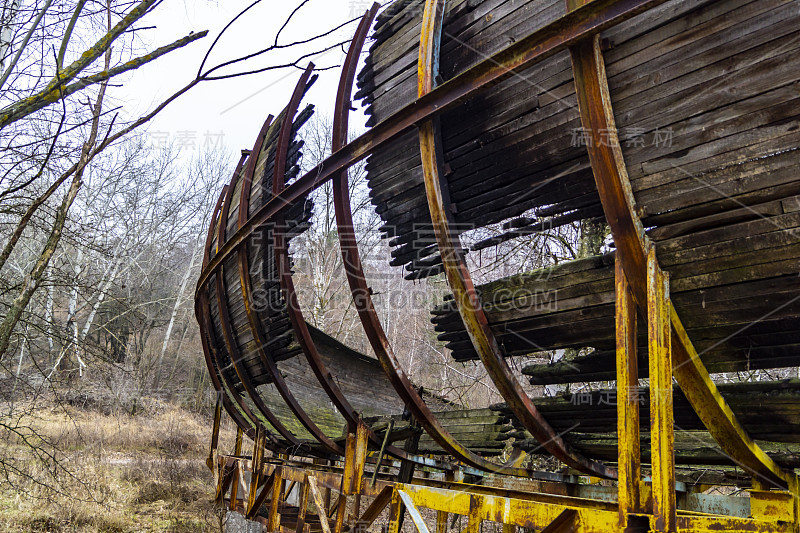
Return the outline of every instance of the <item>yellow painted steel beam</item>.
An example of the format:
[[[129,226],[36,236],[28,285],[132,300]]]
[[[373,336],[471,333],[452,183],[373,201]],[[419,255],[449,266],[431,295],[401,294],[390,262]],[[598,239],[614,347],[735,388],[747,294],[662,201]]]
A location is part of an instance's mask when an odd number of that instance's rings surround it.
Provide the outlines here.
[[[234,456],[240,456],[242,451],[243,431],[242,427],[237,427],[237,432],[234,449]]]
[[[280,508],[282,503],[284,482],[283,471],[282,467],[278,467],[273,473],[272,495],[268,518],[267,530],[272,532],[277,531],[280,525]]]
[[[247,507],[248,511],[247,514],[250,515],[254,510],[257,495],[257,491],[260,479],[260,466],[263,460],[263,454],[262,437],[263,433],[261,427],[259,426],[256,432],[256,437],[254,441],[252,460],[252,467],[249,490]]]
[[[672,375],[672,362],[670,346],[670,324],[668,316],[669,288],[669,277],[662,272],[657,263],[655,249],[651,247],[647,260],[648,345],[649,353],[651,458],[653,513],[651,520],[653,531],[672,532],[676,530],[675,458],[674,447],[674,423]]]
[[[383,511],[388,504],[390,503],[393,491],[392,487],[386,485],[375,498],[358,520],[358,525],[365,530],[370,527],[373,523]]]
[[[301,485],[299,502],[298,517],[296,522],[295,531],[299,533],[303,532],[305,528],[305,520],[307,512],[308,503],[310,493],[308,480],[308,476],[306,475],[300,485]]]
[[[267,478],[261,489],[261,491],[248,508],[245,516],[247,519],[252,520],[256,518],[261,507],[268,499],[272,493],[272,486],[274,482],[274,475],[267,476]]]
[[[637,318],[635,304],[621,262],[617,256],[615,261],[616,321],[616,357],[617,403],[618,467],[618,498],[620,526],[626,527],[628,514],[641,512],[641,468],[639,398],[637,346]]]
[[[482,487],[457,483],[450,488],[423,485],[418,483],[404,484],[379,481],[375,489],[368,483],[362,483],[362,495],[375,498],[358,522],[363,527],[370,526],[391,501],[389,531],[396,530],[401,510],[408,505],[398,491],[402,491],[418,510],[424,508],[437,512],[437,530],[439,513],[468,516],[468,524],[463,533],[478,532],[482,521],[492,521],[503,525],[503,533],[510,533],[518,527],[542,530],[561,523],[560,518],[575,517],[561,526],[570,525],[565,529],[559,529],[560,533],[573,529],[577,532],[626,531],[626,525],[619,522],[618,506],[614,503],[583,498],[536,493],[519,493],[502,488]],[[707,533],[723,531],[738,531],[754,533],[795,533],[797,499],[794,494],[786,491],[771,491],[755,490],[751,492],[753,518],[736,518],[686,511],[678,511],[673,531],[680,533]],[[342,486],[342,474],[266,463],[262,476],[279,474],[283,480],[302,483],[306,488],[305,502],[310,496],[323,522],[323,531],[331,532],[319,486]],[[251,461],[242,458],[220,457],[219,472],[252,468]],[[229,484],[231,476],[227,476],[219,482],[220,487]],[[263,490],[267,490],[276,498],[273,487],[265,486]],[[236,504],[235,497],[231,502],[233,508]],[[647,517],[642,513],[636,513],[640,517]],[[271,476],[266,483],[271,484]]]
[[[208,467],[216,479],[216,472],[215,468],[218,443],[221,419],[222,401],[222,390],[217,390],[217,398],[215,407],[211,443],[209,456],[206,461]]]
[[[401,490],[416,507],[462,515],[470,518],[470,523],[478,524],[482,521],[487,520],[503,524],[542,531],[552,525],[563,527],[565,522],[573,521],[575,531],[582,533],[600,533],[623,532],[625,528],[619,525],[617,510],[603,510],[590,507],[568,506],[488,495],[475,495],[457,491],[416,485],[398,484],[395,488],[395,493]],[[790,499],[782,496],[771,499],[780,503],[780,511],[776,511],[771,518],[740,518],[695,514],[678,516],[676,520],[676,531],[690,533],[707,533],[725,531],[734,531],[754,533],[789,533],[794,531],[793,523],[781,520],[788,517],[785,513]]]

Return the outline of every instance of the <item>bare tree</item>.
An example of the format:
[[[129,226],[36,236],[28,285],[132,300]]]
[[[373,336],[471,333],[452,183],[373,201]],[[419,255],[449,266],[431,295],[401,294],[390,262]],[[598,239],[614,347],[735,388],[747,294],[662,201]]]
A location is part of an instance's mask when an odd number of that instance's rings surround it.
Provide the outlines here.
[[[318,34],[287,39],[288,25],[311,7],[308,0],[300,1],[261,50],[212,63],[213,52],[226,31],[260,1],[255,1],[235,17],[209,46],[195,77],[144,114],[124,122],[112,97],[115,78],[204,37],[206,32],[192,33],[160,47],[146,45],[146,16],[163,5],[163,0],[0,0],[0,305],[0,431],[21,436],[34,453],[56,460],[58,450],[27,430],[34,407],[42,398],[71,399],[64,391],[76,394],[102,386],[122,401],[157,392],[174,393],[184,386],[205,395],[203,361],[196,357],[200,345],[189,303],[192,283],[199,267],[200,246],[213,198],[231,171],[228,158],[222,153],[204,154],[188,169],[173,150],[156,151],[138,130],[167,106],[200,83],[278,69],[292,69],[324,51],[335,49],[349,39],[338,31],[353,21],[336,24]],[[0,477],[15,478],[14,465],[0,456]],[[254,66],[256,58],[267,65]]]

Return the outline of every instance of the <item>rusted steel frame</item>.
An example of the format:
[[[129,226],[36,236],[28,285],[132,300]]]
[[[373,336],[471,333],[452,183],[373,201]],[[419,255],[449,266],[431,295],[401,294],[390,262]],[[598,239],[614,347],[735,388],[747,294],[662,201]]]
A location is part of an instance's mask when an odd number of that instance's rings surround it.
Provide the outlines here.
[[[615,260],[616,322],[617,432],[618,436],[618,498],[620,527],[626,528],[629,514],[642,512],[640,495],[641,477],[640,431],[637,346],[637,317],[635,304],[618,255]]]
[[[458,236],[451,231],[452,218],[447,180],[443,170],[444,159],[438,122],[433,118],[421,122],[419,129],[420,148],[426,195],[438,247],[446,276],[462,321],[476,351],[501,395],[521,422],[545,450],[569,466],[583,472],[609,478],[616,477],[616,471],[585,457],[571,449],[540,413],[509,367],[504,354],[491,330],[462,252]],[[438,51],[445,0],[426,0],[421,32],[418,68],[418,95],[423,97],[435,88],[438,71]]]
[[[311,336],[300,308],[288,263],[288,254],[284,249],[278,258],[279,242],[285,249],[285,240],[280,222],[273,231],[275,241],[276,261],[281,283],[293,328],[306,358],[316,378],[337,409],[345,419],[349,432],[355,431],[359,426],[360,417],[343,394],[321,357]],[[334,114],[333,137],[333,150],[337,150],[346,141],[347,131],[347,117],[350,107],[349,98],[360,53],[379,5],[374,4],[363,17],[356,31],[347,54],[339,84]],[[276,155],[273,179],[273,194],[277,194],[284,188],[285,158],[281,158],[280,168]],[[292,98],[290,106],[284,119],[285,128],[290,128],[293,115],[299,105],[302,92],[298,89],[306,83],[302,79]],[[282,130],[278,141],[278,150],[288,150],[290,129],[286,129],[286,134]],[[369,430],[370,437],[376,444],[381,441]],[[313,65],[309,65],[307,73],[313,71]],[[277,219],[282,223],[282,216],[278,215]]]
[[[574,531],[577,527],[576,521],[578,517],[577,509],[564,509],[554,520],[543,529],[541,533],[565,533]]]
[[[247,408],[235,394],[231,384],[227,380],[221,366],[220,358],[215,356],[218,352],[216,346],[210,345],[212,330],[208,295],[205,287],[201,287],[195,299],[195,313],[201,335],[201,341],[207,366],[215,389],[223,394],[223,405],[240,430],[246,430],[252,439],[255,435],[255,425]],[[224,186],[212,213],[205,244],[203,260],[203,269],[208,265],[213,236],[214,222],[219,214],[224,200],[227,195],[228,187]],[[224,379],[235,400],[251,420],[249,423],[232,404],[228,395],[220,379]],[[240,171],[247,154],[243,153],[236,168],[236,172]],[[216,368],[220,369],[220,375],[218,375],[212,362],[212,355],[216,363]]]
[[[348,173],[345,167],[333,179],[334,206],[341,252],[345,271],[358,314],[371,345],[387,375],[405,404],[410,406],[414,415],[433,438],[456,458],[478,468],[487,467],[496,472],[500,466],[483,459],[459,444],[440,424],[401,369],[399,362],[394,355],[373,305],[360,258],[355,234],[349,195]],[[336,152],[344,147],[347,141],[349,123],[350,99],[358,56],[378,6],[376,2],[364,17],[352,44],[340,79],[335,105],[332,138],[332,151]],[[381,458],[384,450],[397,458],[415,461],[417,457],[397,447],[381,442]],[[527,475],[526,471],[519,469],[516,474]],[[377,443],[374,434],[370,432],[372,440]]]
[[[232,481],[230,490],[229,505],[229,509],[233,511],[237,511],[237,505],[239,485],[243,483],[243,469],[241,461],[236,461],[234,464]]]
[[[652,488],[653,510],[651,529],[660,532],[671,532],[677,529],[677,510],[675,488],[674,424],[672,374],[672,361],[670,349],[670,327],[668,313],[669,289],[669,277],[662,272],[657,263],[655,249],[651,247],[647,260],[647,295],[649,376],[650,390],[650,417]]]
[[[226,243],[199,278],[198,287],[204,285],[217,265],[234,252],[250,234],[293,202],[367,156],[373,151],[410,129],[423,120],[444,111],[465,100],[486,86],[497,83],[536,62],[544,59],[591,35],[617,24],[667,0],[594,0],[587,5],[573,11],[482,61],[413,102],[334,153],[287,187],[255,212],[248,220]]]
[[[646,260],[651,244],[645,235],[635,204],[618,139],[598,34],[571,47],[571,53],[578,104],[583,128],[592,136],[587,148],[599,194],[624,270],[640,312],[647,308],[646,279]],[[722,449],[737,465],[777,487],[788,487],[797,490],[795,480],[758,447],[740,424],[722,396],[696,352],[671,302],[669,307],[673,364],[673,375],[693,408]],[[574,12],[578,12],[586,7],[578,7]]]
[[[263,452],[262,441],[264,437],[263,431],[257,430],[254,441],[252,456],[252,464],[248,498],[247,509],[247,516],[249,516],[255,505],[257,490],[260,480],[261,470],[262,472]]]
[[[295,528],[295,531],[299,533],[303,533],[305,528],[305,522],[308,504],[309,492],[309,484],[307,480],[307,473],[302,482],[301,481],[301,486],[299,502],[299,510]]]
[[[441,424],[419,394],[403,370],[392,349],[373,304],[361,261],[355,234],[350,201],[347,168],[345,167],[333,176],[334,205],[338,234],[345,272],[359,317],[370,344],[387,376],[400,397],[426,432],[445,450],[455,458],[469,465],[482,470],[526,477],[530,472],[521,468],[512,468],[491,462],[472,452],[456,440]],[[346,78],[344,74],[337,95],[332,144],[332,149],[336,153],[344,147],[347,139],[349,99],[352,88],[352,74]],[[414,456],[394,446],[387,446],[386,450],[397,458],[414,460]],[[377,466],[373,479],[377,473]]]
[[[580,502],[574,505],[553,504],[515,498],[504,495],[490,495],[480,496],[457,490],[444,489],[408,484],[396,484],[394,493],[401,491],[407,495],[416,507],[435,511],[442,510],[471,518],[467,531],[478,531],[480,523],[487,520],[543,532],[554,532],[581,531],[585,533],[605,533],[623,531],[618,527],[616,509],[603,509],[587,507]],[[680,516],[677,521],[679,531],[687,533],[707,533],[725,531],[732,531],[756,533],[788,533],[794,530],[794,524],[785,520],[786,514],[779,512],[766,519],[743,518],[695,513]],[[783,496],[776,499],[784,503],[783,509],[792,512],[791,502]],[[394,529],[391,523],[389,529]]]
[[[358,521],[359,525],[365,529],[369,528],[382,512],[384,508],[388,505],[391,499],[393,488],[389,486],[385,486],[381,491],[374,499],[361,516]]]
[[[225,343],[233,366],[238,377],[257,409],[277,431],[293,445],[299,445],[301,442],[283,426],[266,405],[253,384],[249,374],[242,362],[234,332],[230,320],[230,314],[228,304],[228,297],[224,275],[224,262],[219,264],[216,277],[216,289],[220,323]],[[218,247],[222,247],[227,233],[226,229],[230,207],[235,190],[242,173],[241,162],[231,181],[220,215],[220,224],[217,237],[218,241]],[[261,128],[254,150],[249,157],[250,161],[257,159],[261,144],[271,121],[270,116]],[[258,419],[253,420],[263,431],[269,431]],[[248,164],[248,168],[254,168],[254,164]]]
[[[252,332],[259,357],[279,392],[295,415],[302,421],[301,416],[294,410],[299,406],[288,390],[282,375],[273,359],[267,354],[265,349],[267,337],[260,319],[251,307],[252,281],[249,263],[249,244],[246,240],[238,251],[240,284],[245,312]],[[240,195],[237,228],[241,227],[246,221],[248,216],[251,188],[259,156],[272,122],[272,114],[265,122],[258,136],[246,169],[244,173],[244,179]],[[274,428],[297,449],[309,450],[308,444],[300,440],[285,427],[263,403],[257,390],[248,391],[261,406],[265,407],[262,411]]]
[[[214,501],[220,506],[224,506],[224,495],[232,481],[234,475],[235,469],[228,467],[225,465],[219,465],[218,481],[216,489]]]
[[[581,488],[586,486],[580,484],[553,482],[543,482],[534,488],[522,490],[470,484],[449,479],[439,480],[424,478],[415,478],[412,485],[416,487],[456,491],[474,496],[503,497],[554,505],[612,511],[616,513],[618,505],[611,500],[597,499],[582,494]],[[267,463],[264,470],[268,474],[282,465],[285,479],[293,481],[302,481],[308,472],[306,463],[297,463],[293,466],[283,464]],[[341,468],[334,470],[314,470],[313,474],[321,486],[338,488],[343,486]],[[379,479],[374,487],[367,483],[362,483],[362,496],[377,497],[384,488],[399,485],[395,480]],[[230,463],[235,459],[222,457],[221,462],[227,459]],[[574,496],[569,494],[579,494]]]
[[[310,333],[302,316],[293,283],[286,240],[284,233],[284,220],[283,211],[275,215],[272,231],[274,258],[287,312],[295,335],[315,374],[319,371],[311,362],[313,358],[320,359],[313,342],[310,342]],[[277,139],[274,160],[274,172],[272,178],[272,195],[276,194],[284,188],[285,182],[286,160],[290,142],[294,118],[314,67],[311,62],[298,81],[284,115]],[[290,391],[280,371],[275,367],[274,382],[284,400],[301,423],[322,445],[332,453],[343,456],[346,451],[326,435],[311,419]],[[314,350],[312,355],[309,350]]]

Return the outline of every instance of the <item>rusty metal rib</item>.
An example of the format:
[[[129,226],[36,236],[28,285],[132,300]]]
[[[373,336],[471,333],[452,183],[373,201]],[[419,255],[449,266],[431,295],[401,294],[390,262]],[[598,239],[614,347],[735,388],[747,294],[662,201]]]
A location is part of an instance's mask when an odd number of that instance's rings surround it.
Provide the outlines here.
[[[212,333],[210,311],[208,296],[204,286],[195,301],[195,312],[201,335],[201,341],[207,366],[215,389],[223,392],[223,406],[241,429],[247,433],[249,437],[254,437],[256,432],[252,416],[242,403],[241,398],[237,398],[233,389],[222,371],[221,362],[216,345],[212,346],[211,337]],[[212,242],[213,230],[224,199],[228,191],[228,185],[223,188],[213,211],[204,248],[203,263],[203,269],[208,264]],[[245,416],[233,406],[228,395],[228,390],[235,399],[244,412]],[[236,171],[240,169],[246,157],[243,153]],[[226,388],[219,378],[225,380]],[[212,355],[216,362],[212,363]],[[216,373],[218,368],[221,376]],[[246,415],[251,421],[245,420]]]
[[[310,334],[300,311],[291,275],[287,245],[284,233],[284,217],[282,211],[274,218],[273,235],[273,246],[276,266],[288,313],[293,330],[304,353],[311,363],[309,349],[315,347],[310,340]],[[286,163],[294,117],[298,108],[314,66],[311,62],[298,82],[286,110],[276,144],[272,185],[272,194],[274,195],[284,188]],[[284,400],[301,423],[321,444],[333,453],[344,456],[344,449],[323,433],[311,419],[290,391],[280,372],[275,371],[274,382]],[[312,363],[312,370],[317,374],[318,370]],[[328,372],[328,379],[333,379]]]
[[[339,238],[344,267],[356,309],[368,339],[383,369],[396,391],[428,434],[445,450],[456,458],[471,466],[482,470],[520,476],[529,476],[528,470],[493,463],[472,452],[456,440],[442,425],[425,403],[403,370],[393,351],[375,310],[360,258],[354,230],[349,194],[347,170],[343,169],[334,176],[333,182],[334,204]],[[345,85],[341,83],[337,97],[332,144],[334,152],[344,147],[347,139],[349,100],[352,84],[352,75]],[[393,446],[386,449],[398,458],[409,455]]]
[[[618,255],[635,300],[640,310],[647,310],[647,255],[652,245],[647,238],[635,208],[635,202],[618,140],[601,140],[600,134],[617,136],[615,122],[598,34],[570,48],[578,103],[583,128],[591,133],[593,142],[586,144],[599,195],[616,245]],[[682,390],[699,417],[720,446],[738,465],[779,486],[795,488],[793,477],[779,466],[756,445],[739,423],[712,380],[691,342],[671,302],[669,308],[674,365],[673,374]]]
[[[318,381],[338,410],[346,420],[349,432],[355,432],[359,422],[360,416],[345,397],[322,359],[308,330],[300,308],[291,276],[288,276],[282,286],[291,307],[292,323],[304,353]],[[332,139],[332,150],[336,151],[346,143],[351,92],[359,57],[370,27],[380,5],[375,3],[363,16],[351,42],[341,74],[334,111]],[[389,452],[398,457],[413,460],[413,456],[398,448],[390,445]],[[379,446],[382,441],[369,429],[368,437]],[[277,192],[285,186],[281,181],[273,184]],[[280,176],[276,170],[275,178],[280,181]]]
[[[231,325],[228,304],[228,300],[224,278],[224,262],[219,264],[216,274],[216,290],[220,324],[225,344],[233,367],[240,381],[258,409],[265,418],[274,418],[258,394],[255,394],[255,389],[246,370],[241,363],[240,356],[233,330]],[[243,161],[240,161],[229,186],[221,212],[217,238],[218,242],[218,247],[222,247],[227,233],[226,229],[229,211],[235,189],[241,174]],[[264,431],[269,433],[268,429],[247,409],[246,410],[254,423]],[[247,407],[244,403],[240,402],[241,407]],[[255,157],[251,152],[250,157]]]
[[[453,220],[450,205],[447,180],[442,169],[444,162],[437,116],[422,122],[419,128],[420,147],[426,194],[438,247],[447,279],[460,315],[474,347],[499,392],[520,421],[545,450],[569,466],[583,472],[609,478],[617,477],[615,471],[572,450],[541,414],[512,372],[491,329],[474,286],[457,236],[450,230]],[[421,33],[418,67],[418,90],[420,99],[435,88],[438,71],[439,44],[445,0],[426,0]]]
[[[249,247],[247,241],[238,251],[240,281],[245,312],[249,322],[258,354],[273,381],[280,375],[274,362],[265,352],[265,336],[259,319],[255,314],[250,306],[251,282],[249,272],[249,263],[248,259]],[[247,219],[251,188],[257,162],[273,118],[271,114],[264,123],[257,138],[246,168],[240,194],[237,228],[241,226]],[[252,396],[253,400],[273,427],[295,447],[308,449],[307,445],[288,430],[263,402],[257,390],[248,388],[248,393]]]
[[[471,452],[459,443],[444,429],[424,402],[403,371],[393,352],[373,306],[360,259],[355,233],[349,196],[348,174],[346,169],[333,179],[334,206],[338,233],[344,268],[358,314],[371,345],[388,377],[405,404],[410,406],[415,417],[429,434],[445,449],[458,459],[478,468],[499,471],[501,466],[490,462]],[[370,25],[380,4],[374,3],[365,16],[352,42],[338,86],[334,115],[332,137],[332,151],[335,152],[345,146],[347,141],[351,103],[350,99],[358,57]],[[418,461],[417,457],[395,446],[386,446],[386,451],[397,458]],[[517,469],[510,473],[527,476],[528,471]],[[370,430],[370,438],[377,443],[374,433]],[[509,469],[504,467],[503,472],[509,473]]]
[[[363,16],[350,45],[340,78],[334,108],[331,145],[332,152],[339,150],[347,143],[352,89],[359,57],[371,25],[380,6],[376,1]],[[349,280],[348,257],[354,250],[360,269],[360,260],[353,231],[353,225],[349,200],[347,170],[340,174],[339,178],[333,180],[333,190],[335,213],[344,265]],[[340,391],[335,383],[331,383],[336,389],[337,394],[330,396],[352,427],[357,424],[358,415]],[[397,458],[415,461],[416,457],[395,446],[385,446],[386,451]],[[369,428],[369,438],[375,443],[383,446],[383,442]],[[322,364],[323,374],[331,375]]]
[[[482,60],[462,73],[406,106],[327,158],[284,189],[256,211],[248,220],[226,243],[200,276],[198,287],[204,285],[219,263],[232,254],[252,232],[296,200],[369,155],[373,151],[410,129],[423,120],[446,110],[469,97],[482,88],[503,80],[530,65],[552,55],[585,38],[628,19],[667,0],[594,0],[587,5],[573,11],[495,54]]]

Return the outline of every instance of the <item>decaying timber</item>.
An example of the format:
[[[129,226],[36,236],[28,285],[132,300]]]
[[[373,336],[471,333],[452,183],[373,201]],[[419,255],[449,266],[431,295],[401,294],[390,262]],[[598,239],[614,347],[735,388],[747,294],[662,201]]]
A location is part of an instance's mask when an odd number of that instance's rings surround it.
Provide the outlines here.
[[[302,127],[313,108],[299,109],[312,78],[313,65],[303,73],[285,109],[265,122],[252,151],[245,151],[213,214],[196,301],[207,363],[223,407],[254,442],[253,455],[220,455],[213,444],[210,464],[218,473],[218,501],[269,527],[332,532],[373,525],[386,507],[393,532],[407,519],[421,533],[432,527],[418,508],[436,510],[436,533],[456,528],[455,515],[467,516],[466,532],[478,532],[482,521],[501,522],[505,533],[520,527],[538,530],[777,531],[800,529],[796,468],[800,468],[800,382],[790,379],[717,385],[709,374],[800,367],[800,0],[397,0],[380,12],[377,3],[364,15],[348,52],[335,102],[333,155],[301,176]],[[365,158],[370,195],[392,249],[391,265],[403,268],[409,280],[443,274],[453,293],[431,311],[433,324],[455,361],[479,360],[505,402],[473,410],[418,389],[401,368],[375,311],[358,253],[347,191],[347,168]],[[288,241],[308,229],[314,208],[308,194],[331,179],[339,237],[349,289],[373,353],[359,353],[305,323],[293,283]],[[607,222],[612,245],[594,244],[591,256],[474,286],[467,254],[567,224],[601,228]],[[369,117],[367,134],[347,143],[348,117],[354,88]],[[525,380],[534,385],[596,384],[551,397],[531,397]],[[492,225],[504,228],[496,236],[464,249],[460,237],[469,230]],[[572,354],[548,364],[530,364],[517,376],[507,357]],[[748,488],[748,498],[702,494],[716,484]],[[558,458],[558,472],[537,470],[535,456]],[[358,58],[369,34],[372,38],[364,66],[357,74]],[[584,484],[605,477],[602,486]]]

